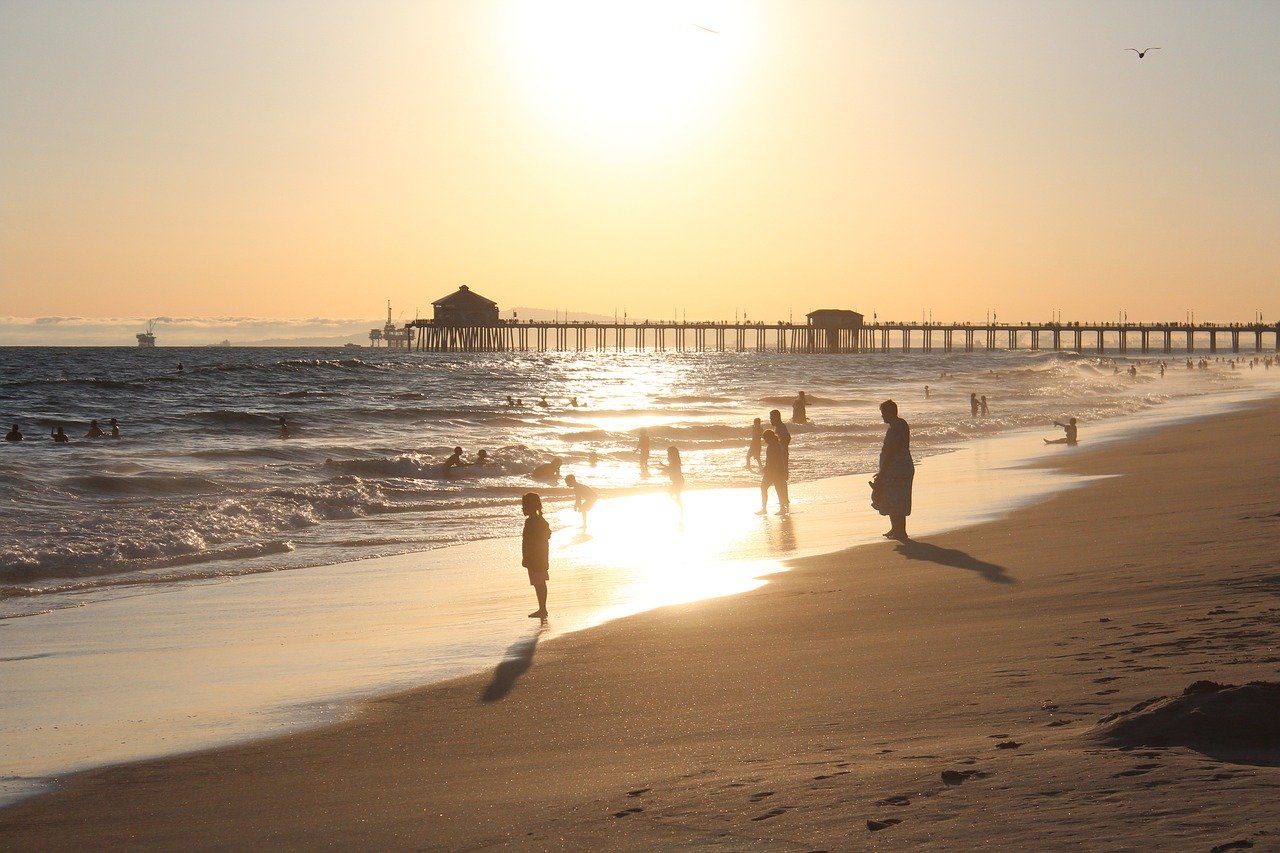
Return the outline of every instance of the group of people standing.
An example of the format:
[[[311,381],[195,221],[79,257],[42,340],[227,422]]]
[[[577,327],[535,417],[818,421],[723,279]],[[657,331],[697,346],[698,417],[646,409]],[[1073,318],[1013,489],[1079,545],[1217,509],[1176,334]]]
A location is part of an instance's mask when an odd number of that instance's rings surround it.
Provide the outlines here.
[[[910,451],[910,427],[898,414],[897,404],[891,399],[880,404],[881,417],[888,427],[883,441],[877,473],[872,482],[872,507],[890,519],[891,527],[884,537],[907,542],[906,519],[911,513],[914,467]],[[761,472],[761,515],[767,513],[768,491],[773,487],[779,506],[778,515],[789,513],[788,491],[790,430],[782,420],[780,409],[769,412],[769,428],[764,428],[759,417],[753,423],[751,443],[747,455],[747,468],[751,471],[753,459]],[[535,491],[523,495],[522,508],[525,519],[522,538],[522,561],[537,596],[538,609],[529,614],[529,618],[547,619],[547,585],[549,578],[549,551],[550,527],[544,517],[541,498]],[[595,490],[568,474],[564,480],[574,493],[574,510],[581,514],[583,530],[587,525],[587,514],[599,498]],[[667,473],[671,480],[670,493],[679,504],[684,482],[678,447],[672,446],[668,448]],[[642,469],[647,471],[650,449],[650,437],[647,428],[639,430],[639,458]],[[802,391],[793,407],[793,422],[807,423],[804,395]]]

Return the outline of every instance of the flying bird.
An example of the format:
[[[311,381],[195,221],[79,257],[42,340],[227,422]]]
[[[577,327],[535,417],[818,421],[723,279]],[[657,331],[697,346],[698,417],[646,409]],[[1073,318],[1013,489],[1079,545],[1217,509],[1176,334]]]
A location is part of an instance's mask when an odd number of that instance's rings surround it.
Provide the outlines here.
[[[718,30],[713,29],[699,24],[693,23],[692,26],[709,33],[714,34],[721,34]]]
[[[1125,49],[1137,53],[1139,59],[1144,58],[1147,52],[1151,50],[1162,49],[1159,47],[1150,47],[1140,51],[1134,48],[1129,48]]]

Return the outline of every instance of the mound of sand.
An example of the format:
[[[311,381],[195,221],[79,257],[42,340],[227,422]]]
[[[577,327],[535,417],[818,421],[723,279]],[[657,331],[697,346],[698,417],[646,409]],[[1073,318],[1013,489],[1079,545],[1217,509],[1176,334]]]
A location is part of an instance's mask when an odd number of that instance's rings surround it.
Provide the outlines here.
[[[1274,763],[1273,759],[1280,756],[1280,683],[1256,681],[1242,686],[1226,685],[1208,681],[1197,681],[1186,688],[1180,696],[1148,699],[1127,710],[1107,716],[1098,723],[1094,734],[1110,745],[1122,747],[1157,747],[1184,746],[1213,754],[1230,754],[1240,757],[1254,756],[1261,763]]]

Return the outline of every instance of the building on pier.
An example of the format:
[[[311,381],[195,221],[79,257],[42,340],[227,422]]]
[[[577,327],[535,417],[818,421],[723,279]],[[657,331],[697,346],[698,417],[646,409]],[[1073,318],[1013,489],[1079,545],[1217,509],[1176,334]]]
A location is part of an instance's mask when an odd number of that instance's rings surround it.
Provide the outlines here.
[[[497,303],[474,292],[466,285],[462,285],[457,291],[433,302],[435,324],[439,326],[498,326],[499,314]]]

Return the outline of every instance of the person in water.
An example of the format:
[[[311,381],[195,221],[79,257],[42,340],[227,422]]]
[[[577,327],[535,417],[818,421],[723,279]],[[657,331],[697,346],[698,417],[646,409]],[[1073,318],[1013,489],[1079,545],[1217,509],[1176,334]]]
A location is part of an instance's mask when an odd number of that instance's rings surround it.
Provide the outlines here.
[[[650,449],[650,438],[648,428],[640,428],[638,436],[638,450],[640,467],[643,471],[647,471],[649,463]]]
[[[979,415],[980,404],[975,393],[971,393],[970,399],[971,411],[971,417],[975,418]]]
[[[575,408],[579,407],[578,397],[574,396],[570,400],[570,405]]]
[[[588,458],[589,465],[593,468],[597,467],[598,463],[598,453],[594,450],[589,451]]]
[[[763,470],[763,465],[761,461],[761,453],[763,429],[761,419],[757,417],[753,422],[750,443],[747,451],[746,466],[748,471],[752,470],[752,460],[754,459],[757,466]]]
[[[561,468],[563,461],[561,457],[554,457],[551,461],[535,467],[531,473],[532,478],[549,482],[554,483],[559,481]]]
[[[530,618],[546,619],[548,615],[547,606],[547,585],[549,578],[549,540],[551,532],[549,526],[542,513],[542,503],[540,497],[536,492],[525,493],[522,499],[522,510],[525,517],[522,539],[522,564],[527,570],[530,584],[534,587],[539,609],[529,614]]]
[[[594,489],[578,481],[574,475],[570,474],[565,477],[565,483],[573,490],[575,498],[574,510],[580,513],[582,518],[582,529],[586,530],[588,513],[597,501],[598,495]]]
[[[290,428],[287,422],[286,417],[282,415],[278,418],[278,423],[281,439],[288,439],[290,436]]]
[[[473,466],[482,466],[487,464],[491,461],[486,450],[482,449],[477,452],[475,460],[470,464]]]
[[[930,386],[926,384],[924,387],[924,396],[926,400],[931,399],[931,391]]]
[[[1054,425],[1064,429],[1065,435],[1063,438],[1051,440],[1044,439],[1045,444],[1066,444],[1069,446],[1073,446],[1077,445],[1077,422],[1075,417],[1071,417],[1066,424],[1054,420]]]
[[[514,399],[510,396],[506,396],[506,407],[514,407],[515,403]]]
[[[987,400],[984,394],[979,399],[980,410],[980,414],[983,418],[989,416],[989,410]]]
[[[782,469],[783,475],[789,482],[789,446],[791,442],[791,435],[789,429],[782,420],[779,409],[769,411],[770,427],[778,437],[782,451]]]
[[[807,399],[804,391],[799,391],[798,396],[793,403],[792,423],[803,424],[808,422],[807,413]]]
[[[549,403],[543,395],[539,401],[537,405],[541,407],[545,408],[549,407]]]
[[[110,438],[117,439],[121,438],[121,431],[116,418],[112,418],[109,420],[110,430]]]
[[[444,462],[442,472],[444,476],[448,477],[452,469],[465,466],[467,464],[462,460],[463,448],[458,446],[453,449],[452,455]]]
[[[19,429],[19,425],[15,423],[5,437],[5,441],[15,442],[24,440],[24,436]]]
[[[760,484],[761,507],[757,514],[762,515],[767,514],[768,489],[773,486],[779,503],[778,514],[785,514],[789,508],[789,500],[786,477],[784,473],[781,441],[772,429],[763,431],[763,439],[765,443],[765,462],[762,468],[762,476]]]
[[[176,370],[179,374],[184,372],[184,367],[182,362],[178,362],[177,364]]]
[[[669,447],[667,452],[668,458],[666,470],[670,482],[669,493],[673,500],[682,507],[682,493],[685,483],[679,449],[674,445]]]
[[[96,419],[92,419],[87,433],[85,437],[90,438],[96,438],[105,436],[105,432],[101,429],[97,420]]]
[[[51,437],[54,442],[59,443],[69,443],[70,439],[65,433],[64,428],[59,426],[51,430]]]
[[[898,415],[898,408],[894,400],[886,400],[879,406],[883,420],[888,426],[881,450],[878,471],[872,483],[872,505],[880,514],[890,517],[891,527],[884,537],[907,542],[906,519],[911,513],[914,467],[910,452],[910,431],[908,423]]]

